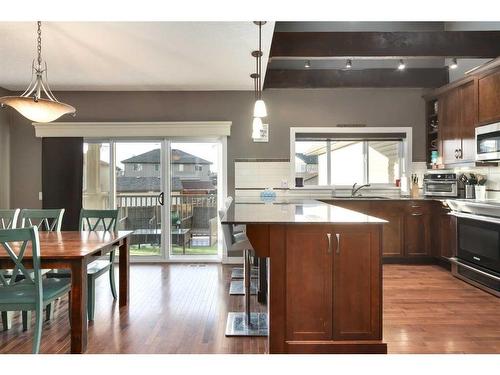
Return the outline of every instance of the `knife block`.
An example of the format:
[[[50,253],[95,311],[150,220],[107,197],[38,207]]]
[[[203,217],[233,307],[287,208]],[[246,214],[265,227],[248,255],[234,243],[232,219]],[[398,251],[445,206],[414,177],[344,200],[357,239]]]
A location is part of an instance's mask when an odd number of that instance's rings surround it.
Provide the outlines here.
[[[412,183],[411,185],[410,194],[411,198],[418,198],[419,196],[419,187],[417,183]]]

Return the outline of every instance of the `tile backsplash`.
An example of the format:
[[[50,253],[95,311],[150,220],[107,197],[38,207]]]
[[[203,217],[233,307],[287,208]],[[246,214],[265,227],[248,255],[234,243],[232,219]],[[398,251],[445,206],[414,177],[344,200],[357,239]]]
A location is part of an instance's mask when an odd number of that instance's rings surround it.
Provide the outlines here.
[[[285,191],[294,186],[290,178],[290,161],[283,159],[237,159],[235,162],[235,182],[236,196],[243,195],[257,196],[261,190],[268,188],[278,190],[278,195],[287,195],[291,194]],[[463,173],[472,173],[484,175],[487,179],[486,187],[488,191],[487,195],[488,199],[500,199],[500,167],[461,167],[446,170],[452,171],[458,174]],[[428,172],[427,167],[425,162],[412,162],[408,177],[413,173],[417,174],[419,178],[419,184],[422,188],[423,175]],[[292,195],[310,195],[310,189],[300,189],[298,191],[294,191]],[[325,189],[324,194],[330,194],[331,189]],[[315,195],[322,194],[321,190],[315,190]]]
[[[235,162],[235,189],[263,189],[267,188],[280,189],[288,189],[290,186],[290,165],[289,161],[268,159],[250,159],[244,160],[240,159]]]

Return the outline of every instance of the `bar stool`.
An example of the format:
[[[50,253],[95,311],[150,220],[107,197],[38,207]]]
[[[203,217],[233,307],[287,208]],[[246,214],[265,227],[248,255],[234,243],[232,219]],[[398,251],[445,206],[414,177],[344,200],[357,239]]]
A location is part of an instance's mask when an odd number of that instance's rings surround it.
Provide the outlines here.
[[[254,253],[253,247],[246,236],[236,241],[233,238],[230,224],[221,224],[223,233],[223,237],[226,248],[228,252],[243,252],[244,262],[244,277],[243,281],[244,287],[244,312],[228,312],[225,336],[268,336],[268,324],[267,313],[251,312],[251,304],[250,300],[251,296],[251,258]],[[228,206],[218,212],[220,221],[226,216]]]

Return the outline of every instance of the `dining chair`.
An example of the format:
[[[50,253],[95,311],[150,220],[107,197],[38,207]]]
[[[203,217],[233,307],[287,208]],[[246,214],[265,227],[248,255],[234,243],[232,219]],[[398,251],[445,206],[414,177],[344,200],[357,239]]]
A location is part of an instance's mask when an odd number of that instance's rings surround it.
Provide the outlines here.
[[[33,354],[39,354],[43,320],[43,308],[64,295],[69,293],[71,288],[70,279],[43,279],[40,267],[40,247],[37,227],[36,227],[0,230],[0,251],[6,252],[12,262],[13,272],[10,278],[0,277],[0,311],[35,311],[35,328],[32,349]],[[25,265],[25,255],[28,248],[31,248],[32,260],[29,271]],[[18,274],[24,276],[20,281],[17,277]]]
[[[115,283],[114,270],[115,248],[109,253],[109,259],[99,259],[92,262],[87,266],[87,283],[88,289],[87,308],[88,320],[93,321],[95,313],[95,289],[96,279],[107,272],[109,272],[109,277],[111,292],[114,299],[117,300],[117,295]],[[118,210],[103,210],[81,209],[79,223],[79,227],[80,231],[116,231],[118,219]],[[67,270],[57,270],[57,273],[48,273],[47,277],[70,277],[71,273]]]
[[[0,209],[0,229],[15,229],[17,226],[17,222],[20,210],[21,209]]]
[[[39,231],[61,231],[62,220],[64,215],[65,209],[22,209],[20,212],[19,218],[21,222],[21,227],[37,226]]]
[[[15,229],[17,225],[17,220],[19,215],[20,209],[0,209],[0,229]],[[8,311],[2,311],[1,314],[3,330],[7,330],[11,328],[12,318],[12,312]],[[0,275],[7,278],[11,274],[12,270],[0,270]]]
[[[56,231],[61,231],[62,221],[65,211],[65,209],[22,209],[19,214],[19,218],[22,228],[37,226],[39,231],[47,231],[51,232]],[[31,322],[31,311],[22,311],[23,330],[28,330]],[[50,303],[46,308],[46,319],[49,320],[53,317],[53,307]],[[59,271],[59,270],[42,269],[41,272],[42,276]],[[57,277],[62,277],[62,275],[58,275]]]

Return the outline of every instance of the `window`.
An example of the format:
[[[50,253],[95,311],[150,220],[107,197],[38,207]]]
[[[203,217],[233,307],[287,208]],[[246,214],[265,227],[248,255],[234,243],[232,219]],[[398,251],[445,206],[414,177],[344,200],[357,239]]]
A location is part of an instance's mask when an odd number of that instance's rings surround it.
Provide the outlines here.
[[[178,170],[179,172],[183,172],[184,170],[184,165],[183,164],[179,164],[178,166]]]
[[[134,164],[133,166],[133,170],[136,171],[142,171],[142,164]]]
[[[202,166],[200,165],[195,165],[195,171],[199,172],[202,171]]]
[[[349,186],[355,183],[362,184],[368,183],[372,185],[395,185],[396,181],[408,167],[404,164],[408,162],[406,157],[411,139],[411,128],[335,128],[334,132],[331,128],[291,128],[291,149],[294,162],[294,178],[303,178],[303,186]]]
[[[154,167],[155,171],[158,172],[160,167],[160,165],[159,164],[155,164]]]

